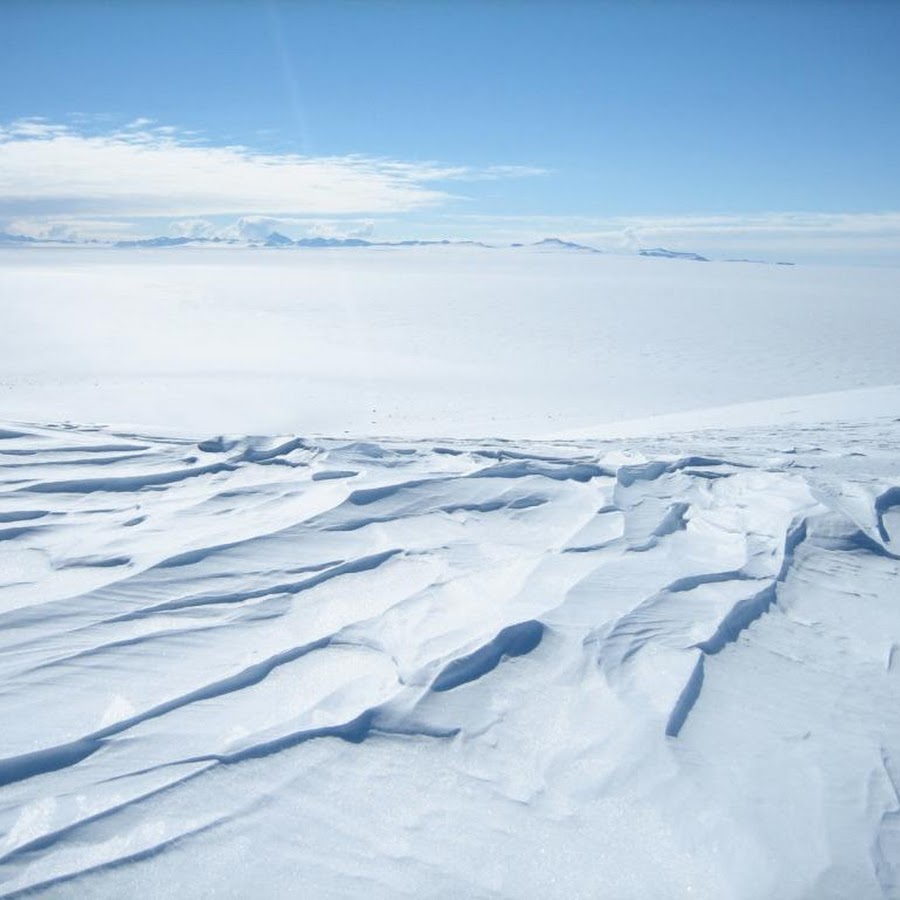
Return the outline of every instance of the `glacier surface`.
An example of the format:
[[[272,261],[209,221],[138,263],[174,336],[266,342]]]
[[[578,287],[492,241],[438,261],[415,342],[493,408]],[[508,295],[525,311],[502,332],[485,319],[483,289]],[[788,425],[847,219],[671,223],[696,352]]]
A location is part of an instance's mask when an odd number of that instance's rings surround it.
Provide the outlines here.
[[[0,896],[123,897],[823,898],[900,897],[900,359],[894,270],[816,270],[645,259],[416,250],[347,257],[146,251],[47,251],[2,251],[0,347]]]

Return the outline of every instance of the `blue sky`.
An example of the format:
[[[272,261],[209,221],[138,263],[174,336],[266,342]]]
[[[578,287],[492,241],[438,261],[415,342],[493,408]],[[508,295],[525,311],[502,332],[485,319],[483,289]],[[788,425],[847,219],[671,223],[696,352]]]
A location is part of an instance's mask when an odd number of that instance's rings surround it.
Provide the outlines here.
[[[365,233],[377,236],[525,237],[551,233],[625,246],[663,241],[689,249],[806,252],[885,261],[900,230],[900,2],[868,2],[466,3],[342,2],[22,2],[0,4],[0,116],[7,182],[0,173],[0,225],[38,233],[125,233],[234,228],[234,221],[277,223],[287,233]],[[204,190],[195,185],[202,152],[238,147],[237,156],[212,159]],[[336,200],[330,204],[303,187],[312,182]],[[252,168],[266,171],[258,185]]]

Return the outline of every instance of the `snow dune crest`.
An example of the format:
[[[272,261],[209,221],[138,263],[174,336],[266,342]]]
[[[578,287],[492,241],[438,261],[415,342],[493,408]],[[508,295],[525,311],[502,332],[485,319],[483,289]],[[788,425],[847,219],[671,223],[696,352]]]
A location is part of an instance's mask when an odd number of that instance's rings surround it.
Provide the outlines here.
[[[92,896],[125,895],[138,884],[155,895],[220,896],[291,892],[299,873],[316,896],[427,894],[437,896],[654,896],[662,880],[670,897],[838,896],[850,884],[859,896],[893,896],[900,888],[897,800],[900,718],[896,704],[900,620],[895,613],[900,557],[900,425],[885,418],[834,428],[806,425],[623,441],[347,441],[317,438],[162,438],[97,428],[10,426],[0,432],[0,710],[0,892]]]

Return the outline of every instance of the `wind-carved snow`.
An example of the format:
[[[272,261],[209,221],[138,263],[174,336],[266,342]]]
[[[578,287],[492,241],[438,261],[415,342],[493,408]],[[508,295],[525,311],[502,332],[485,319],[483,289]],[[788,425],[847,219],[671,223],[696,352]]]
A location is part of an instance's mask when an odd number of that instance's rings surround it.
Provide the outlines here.
[[[900,464],[897,423],[884,421],[842,428],[786,428],[619,443],[357,442],[299,438],[166,439],[92,429],[11,426],[0,432],[0,832],[0,889],[4,896],[212,896],[723,897],[892,897],[900,895],[900,708],[896,703],[900,665]]]

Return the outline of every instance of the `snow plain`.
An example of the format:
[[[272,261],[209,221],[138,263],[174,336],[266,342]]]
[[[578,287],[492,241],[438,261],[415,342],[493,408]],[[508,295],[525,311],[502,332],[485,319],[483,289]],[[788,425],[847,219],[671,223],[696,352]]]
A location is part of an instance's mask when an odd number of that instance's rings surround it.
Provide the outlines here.
[[[115,423],[173,431],[405,436],[534,437],[621,420],[770,399],[900,384],[897,301],[900,296],[900,269],[795,267],[612,256],[563,250],[442,247],[305,250],[193,248],[114,250],[75,247],[0,249],[3,327],[0,331],[0,398],[7,419]]]
[[[386,253],[15,251],[2,254],[0,524],[0,895],[62,897],[216,897],[853,898],[900,897],[900,357],[900,273],[438,248]]]

